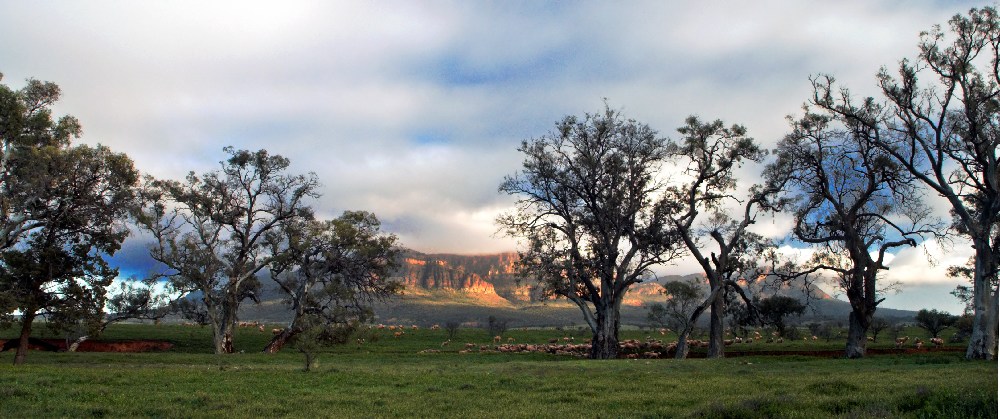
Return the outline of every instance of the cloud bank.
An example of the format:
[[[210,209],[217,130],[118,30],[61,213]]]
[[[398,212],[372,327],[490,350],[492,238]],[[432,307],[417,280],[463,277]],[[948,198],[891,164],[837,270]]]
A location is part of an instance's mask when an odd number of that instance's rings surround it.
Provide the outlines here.
[[[688,114],[745,125],[759,141],[771,147],[786,130],[785,115],[796,113],[809,94],[809,76],[829,72],[860,94],[875,94],[875,72],[915,53],[918,34],[979,2],[887,1],[815,2],[781,1],[689,3],[652,1],[610,5],[604,2],[327,2],[185,1],[3,2],[0,6],[0,70],[10,86],[30,77],[57,82],[65,92],[57,112],[74,114],[84,123],[84,142],[104,144],[130,155],[142,171],[168,179],[216,168],[224,146],[267,150],[291,158],[294,172],[316,172],[323,183],[323,197],[314,205],[322,216],[333,216],[346,209],[373,210],[405,245],[422,251],[472,253],[511,250],[515,241],[494,235],[493,217],[513,202],[495,191],[504,176],[517,170],[522,159],[515,150],[521,140],[543,135],[563,116],[599,111],[603,100],[670,137]],[[902,252],[895,263],[911,260],[919,259]]]

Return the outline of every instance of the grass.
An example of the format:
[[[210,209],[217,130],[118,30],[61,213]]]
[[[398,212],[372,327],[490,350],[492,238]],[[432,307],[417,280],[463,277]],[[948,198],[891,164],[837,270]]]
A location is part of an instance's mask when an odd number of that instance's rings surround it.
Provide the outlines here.
[[[301,372],[302,357],[290,349],[276,355],[257,354],[269,335],[242,329],[235,344],[247,353],[220,356],[207,354],[211,337],[207,329],[176,326],[120,325],[110,329],[104,339],[167,339],[178,343],[170,352],[129,354],[30,352],[27,365],[12,368],[12,352],[0,353],[0,417],[102,416],[211,417],[327,417],[759,417],[997,417],[997,363],[964,361],[960,352],[873,356],[860,360],[788,356],[753,356],[715,360],[628,360],[594,361],[544,354],[458,353],[466,341],[485,345],[491,338],[482,330],[463,329],[453,344],[441,348],[445,331],[409,330],[399,339],[386,332],[370,336],[363,345],[352,343],[322,353],[312,373]],[[580,340],[578,331],[519,330],[506,333],[520,342],[544,342],[553,337],[571,336]],[[842,342],[787,342],[788,348],[842,348]],[[629,331],[624,338],[645,338],[643,331]],[[430,354],[417,353],[429,347],[443,352]]]

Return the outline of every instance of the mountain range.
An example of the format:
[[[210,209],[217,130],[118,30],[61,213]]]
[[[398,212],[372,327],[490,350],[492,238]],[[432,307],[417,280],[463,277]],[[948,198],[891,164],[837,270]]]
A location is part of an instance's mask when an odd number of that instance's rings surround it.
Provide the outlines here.
[[[532,279],[519,277],[514,269],[519,255],[513,252],[479,255],[427,254],[407,249],[403,254],[393,279],[402,282],[405,287],[402,294],[375,305],[376,321],[387,324],[428,325],[454,321],[472,327],[484,324],[489,316],[507,321],[511,327],[563,327],[584,326],[583,318],[578,307],[565,299],[545,299],[539,285]],[[835,298],[815,285],[783,284],[777,287],[767,287],[762,283],[743,284],[755,294],[763,297],[778,294],[809,301],[810,309],[800,320],[846,322],[850,307],[848,303]],[[708,286],[702,273],[685,275],[668,275],[631,286],[623,302],[621,324],[642,327],[647,325],[648,306],[665,301],[662,284],[672,281],[695,279]],[[282,322],[287,315],[277,294],[271,291],[261,304],[245,304],[240,318]],[[879,307],[879,316],[900,319],[912,319],[916,313]]]

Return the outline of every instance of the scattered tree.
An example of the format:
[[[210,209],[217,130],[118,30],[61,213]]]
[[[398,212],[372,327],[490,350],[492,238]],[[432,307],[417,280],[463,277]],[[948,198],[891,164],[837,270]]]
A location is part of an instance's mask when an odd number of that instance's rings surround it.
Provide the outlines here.
[[[784,182],[795,202],[793,235],[798,240],[816,247],[817,251],[800,274],[807,275],[816,272],[832,272],[851,303],[850,324],[846,348],[847,358],[859,358],[865,355],[867,333],[885,287],[879,288],[878,273],[889,268],[884,264],[886,252],[901,246],[914,246],[927,234],[934,234],[937,228],[929,216],[929,210],[920,203],[920,193],[914,186],[911,176],[881,150],[870,144],[884,133],[879,128],[856,123],[824,108],[807,106],[804,117],[791,121],[793,131],[778,143],[778,158],[765,173],[774,182]],[[821,102],[822,87],[817,87],[817,103]]]
[[[662,284],[663,292],[666,297],[666,304],[657,303],[650,306],[647,318],[651,323],[660,327],[665,327],[678,332],[685,330],[693,330],[694,326],[691,322],[691,318],[694,311],[705,297],[702,285],[698,279],[693,278],[686,280],[666,282]]]
[[[555,131],[540,138],[523,141],[519,149],[525,156],[522,171],[506,178],[499,188],[500,192],[518,197],[516,210],[498,218],[497,222],[508,235],[524,239],[527,248],[520,252],[519,269],[521,276],[539,279],[546,296],[567,298],[579,307],[593,334],[590,357],[597,359],[617,358],[619,345],[620,306],[627,291],[632,285],[652,276],[651,268],[676,256],[673,241],[669,235],[662,205],[657,205],[663,186],[657,180],[660,168],[668,156],[666,141],[647,125],[626,119],[606,106],[603,113],[586,115],[582,119],[570,116],[557,123]]]
[[[917,314],[915,318],[917,326],[925,330],[930,333],[932,338],[937,338],[940,333],[945,329],[952,326],[957,322],[959,318],[944,311],[921,309]]]
[[[871,335],[873,342],[877,342],[878,336],[881,332],[891,327],[893,324],[884,318],[880,317],[874,317],[869,327],[869,331]]]
[[[921,35],[918,58],[901,61],[896,76],[884,67],[878,74],[879,85],[888,104],[883,105],[870,98],[856,104],[845,89],[836,94],[831,78],[824,79],[817,87],[817,105],[850,120],[852,124],[885,131],[885,135],[869,139],[872,146],[880,149],[901,171],[907,171],[951,205],[955,232],[969,238],[975,251],[972,285],[974,324],[966,355],[970,359],[996,359],[998,325],[1000,250],[1000,158],[1000,120],[997,115],[1000,109],[1000,20],[994,7],[972,8],[967,15],[956,15],[949,22],[950,33],[937,26]]]
[[[379,220],[372,213],[348,211],[333,221],[303,220],[285,223],[281,235],[272,235],[271,254],[278,255],[270,266],[270,275],[285,296],[285,301],[291,308],[292,318],[286,327],[270,341],[263,351],[267,353],[275,353],[281,350],[286,341],[302,333],[307,334],[295,339],[301,352],[312,345],[304,342],[310,339],[319,339],[318,344],[341,342],[328,337],[341,335],[335,331],[351,329],[373,317],[372,304],[399,292],[402,284],[388,279],[395,267],[398,253],[397,236],[381,233]]]
[[[106,298],[106,289],[117,275],[117,270],[109,266],[105,258],[114,254],[129,233],[124,221],[134,203],[134,190],[139,176],[131,160],[102,146],[71,145],[71,140],[81,134],[79,123],[69,115],[53,122],[50,106],[58,100],[60,93],[58,86],[52,83],[29,80],[26,87],[17,91],[0,84],[0,294],[6,310],[19,310],[21,329],[14,364],[23,364],[33,323],[38,316],[46,316],[49,326],[59,330],[80,322],[99,323]]]
[[[449,321],[445,323],[444,327],[446,334],[448,340],[454,340],[457,336],[457,334],[461,326],[460,322],[454,321]]]
[[[757,304],[764,322],[775,327],[780,336],[788,338],[785,321],[785,317],[792,315],[800,316],[805,312],[806,306],[796,298],[780,295],[777,295],[762,299]]]
[[[213,330],[214,349],[216,353],[233,353],[233,335],[239,307],[245,299],[255,299],[259,281],[258,275],[286,250],[269,246],[270,239],[283,223],[312,218],[312,211],[303,201],[315,197],[318,184],[315,175],[288,175],[289,159],[262,150],[254,152],[227,147],[225,151],[229,156],[220,169],[197,177],[192,171],[183,182],[150,180],[145,194],[148,202],[137,216],[139,225],[152,234],[156,241],[151,247],[150,256],[167,268],[158,275],[168,279],[172,288],[184,297],[196,292]]]
[[[710,288],[709,295],[692,313],[687,328],[680,330],[676,358],[684,358],[688,353],[687,338],[691,327],[705,310],[710,308],[710,320],[708,358],[724,357],[724,334],[725,294],[728,289],[741,296],[751,315],[756,311],[750,298],[744,291],[739,281],[755,281],[768,270],[757,264],[774,245],[763,237],[748,230],[760,214],[780,209],[784,201],[774,199],[781,190],[780,181],[765,186],[757,185],[750,188],[749,197],[741,200],[733,194],[737,186],[735,170],[748,161],[760,163],[767,154],[747,135],[744,127],[737,125],[727,127],[719,120],[705,124],[693,116],[686,119],[686,125],[678,129],[683,138],[679,143],[670,142],[667,147],[669,155],[681,160],[688,182],[668,187],[659,204],[682,243],[703,269]],[[735,205],[741,205],[739,209],[730,208]]]
[[[497,336],[501,336],[506,332],[508,328],[506,320],[502,320],[492,315],[488,317],[487,327],[488,335],[492,337]]]

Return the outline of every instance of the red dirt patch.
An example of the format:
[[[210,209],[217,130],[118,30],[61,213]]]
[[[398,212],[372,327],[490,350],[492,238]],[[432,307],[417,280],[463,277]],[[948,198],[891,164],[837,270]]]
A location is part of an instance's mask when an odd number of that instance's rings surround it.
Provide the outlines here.
[[[838,350],[801,350],[797,351],[793,350],[785,351],[741,351],[725,350],[725,357],[759,356],[810,356],[819,357],[842,358],[845,356],[845,350],[840,349]],[[944,347],[942,348],[927,348],[917,349],[913,348],[903,349],[894,349],[870,348],[866,349],[866,355],[876,355],[911,354],[937,352],[964,352],[966,348],[954,347]],[[704,358],[707,354],[693,351],[689,353],[689,358]]]
[[[160,340],[141,340],[119,341],[88,340],[81,343],[77,349],[78,352],[140,352],[163,351],[168,350],[174,346],[172,342]],[[59,339],[32,339],[28,349],[38,350],[59,351],[66,351],[66,344],[65,340]],[[4,345],[6,342],[0,339],[0,345]]]

